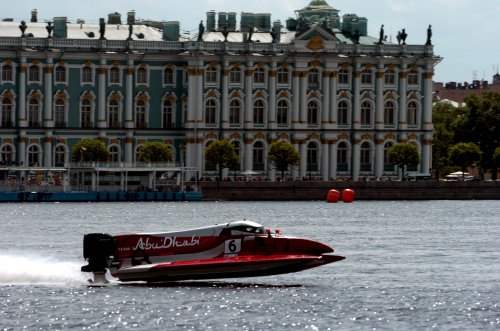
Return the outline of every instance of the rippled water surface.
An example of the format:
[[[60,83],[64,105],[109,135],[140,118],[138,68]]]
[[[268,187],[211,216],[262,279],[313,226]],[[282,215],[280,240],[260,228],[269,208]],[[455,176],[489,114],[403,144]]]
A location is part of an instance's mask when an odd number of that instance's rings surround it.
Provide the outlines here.
[[[494,330],[500,329],[500,201],[359,202],[351,204],[329,204],[322,202],[232,202],[161,203],[1,204],[0,259],[0,330],[101,330],[105,329],[168,330]],[[79,270],[82,263],[82,237],[87,232],[105,232],[114,234],[128,232],[176,230],[236,220],[244,218],[253,220],[273,229],[279,228],[283,233],[315,239],[333,246],[337,254],[346,256],[346,260],[298,273],[267,277],[172,283],[156,286],[144,284],[122,284],[115,282],[103,287],[90,287]]]

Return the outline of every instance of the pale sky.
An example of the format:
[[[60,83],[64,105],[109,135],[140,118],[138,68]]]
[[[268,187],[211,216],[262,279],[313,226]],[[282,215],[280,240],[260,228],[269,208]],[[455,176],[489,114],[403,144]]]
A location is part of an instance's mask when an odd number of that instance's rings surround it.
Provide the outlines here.
[[[435,81],[443,82],[454,81],[460,82],[484,79],[490,82],[493,74],[497,73],[500,63],[500,0],[327,0],[329,5],[340,11],[339,15],[354,14],[368,19],[368,32],[370,36],[378,37],[381,24],[385,25],[385,34],[396,43],[395,35],[404,27],[408,35],[407,44],[424,44],[426,40],[426,31],[429,24],[433,27],[433,41],[435,54],[440,55],[444,59],[436,68]],[[271,13],[271,21],[281,20],[282,24],[290,17],[295,17],[295,10],[305,7],[311,0],[187,0],[181,1],[161,0],[16,0],[0,0],[7,3],[0,13],[0,18],[13,18],[17,21],[25,20],[29,23],[31,9],[37,9],[39,21],[50,20],[57,16],[66,16],[71,21],[81,18],[89,22],[97,22],[100,17],[107,18],[108,13],[117,12],[122,13],[122,22],[126,21],[127,11],[135,10],[137,18],[180,22],[182,31],[190,31],[196,34],[200,20],[206,21],[206,12],[211,10],[237,13],[237,23],[239,27],[240,12]]]

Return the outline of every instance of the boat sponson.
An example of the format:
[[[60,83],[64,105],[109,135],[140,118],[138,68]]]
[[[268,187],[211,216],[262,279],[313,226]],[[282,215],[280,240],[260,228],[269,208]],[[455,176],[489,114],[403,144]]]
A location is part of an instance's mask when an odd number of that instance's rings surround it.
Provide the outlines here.
[[[225,278],[264,276],[295,272],[342,260],[343,256],[323,254],[318,256],[310,255],[276,255],[242,256],[227,258],[218,258],[202,260],[181,261],[175,262],[135,266],[121,269],[113,275],[123,281],[139,281],[158,282],[184,280]]]

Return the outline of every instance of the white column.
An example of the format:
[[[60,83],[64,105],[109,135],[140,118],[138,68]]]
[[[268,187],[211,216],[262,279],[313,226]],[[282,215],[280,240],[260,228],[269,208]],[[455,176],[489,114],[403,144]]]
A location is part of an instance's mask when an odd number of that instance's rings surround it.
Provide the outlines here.
[[[357,65],[355,71],[354,70],[353,87],[353,128],[356,129],[360,129],[361,121],[360,97],[360,82],[361,70],[359,69],[359,65]],[[358,162],[359,164],[359,159]]]
[[[406,106],[407,100],[407,79],[408,73],[405,65],[405,69],[399,73],[399,79],[399,121],[398,126],[399,130],[407,130],[407,104]]]
[[[21,56],[20,63],[20,72],[19,76],[18,95],[18,123],[19,127],[27,127],[26,104],[26,70],[27,72],[26,58]]]
[[[329,164],[330,160],[329,141],[325,139],[323,139],[321,147],[322,147],[321,160],[321,170],[322,180],[324,181],[328,181],[329,179],[329,169],[330,171]]]
[[[106,89],[106,74],[107,70],[106,65],[106,61],[103,59],[101,59],[100,66],[98,70],[99,81],[98,98],[98,128],[104,128],[107,126],[106,115],[106,97],[105,93]]]
[[[383,68],[379,68],[380,71],[376,71],[376,98],[375,121],[375,129],[378,130],[383,129],[384,125],[384,97],[383,93],[384,81],[384,73]]]
[[[125,161],[126,166],[130,166],[132,164],[133,160],[134,153],[133,150],[133,144],[134,140],[133,136],[133,132],[130,131],[126,133],[125,142],[125,158],[124,163]]]
[[[331,76],[330,81],[331,79],[330,90],[330,103],[329,101],[330,110],[329,108],[330,113],[329,120],[330,118],[330,123],[335,124],[339,124],[337,123],[338,115],[338,107],[337,92],[338,86],[337,81],[338,71],[334,71]]]
[[[299,173],[300,179],[301,179],[307,176],[307,141],[303,140],[300,140],[299,145],[299,151],[301,159],[300,160],[300,164]]]
[[[196,116],[195,116],[197,100],[197,94],[196,79],[197,75],[196,73],[196,69],[192,63],[187,70],[188,84],[188,99],[187,112],[185,121],[186,127],[191,129],[195,127]],[[188,166],[194,166],[193,164]]]
[[[46,167],[51,167],[52,165],[52,143],[54,139],[52,135],[51,129],[50,131],[49,129],[46,133],[44,141],[44,161],[43,166]]]
[[[277,127],[276,110],[276,106],[277,80],[277,72],[276,65],[274,62],[271,69],[269,73],[269,93],[268,116],[268,128],[274,131]]]
[[[246,135],[244,141],[244,152],[245,150],[244,157],[244,167],[242,170],[244,171],[253,169],[253,137],[250,136],[252,135]]]
[[[133,103],[133,78],[134,73],[133,60],[129,59],[127,64],[126,75],[126,101],[125,124],[125,128],[134,128]]]
[[[432,80],[433,74],[432,67],[430,67],[427,72],[424,73],[424,95],[423,118],[423,124],[422,128],[425,130],[432,130]]]
[[[421,173],[431,173],[432,169],[432,133],[426,133],[425,136],[422,147],[422,161],[421,163],[422,167],[420,170]]]
[[[52,91],[52,86],[53,64],[53,60],[50,56],[47,59],[47,65],[44,76],[44,83],[45,87],[44,96],[44,127],[53,127],[53,118],[52,114],[53,110],[52,103],[53,105],[52,98],[53,100]],[[69,68],[66,69],[69,70]]]
[[[292,115],[291,119],[292,121],[292,128],[296,128],[300,123],[299,113],[300,103],[300,71],[297,69],[292,72],[292,94],[293,92]]]
[[[19,142],[18,146],[19,148],[19,153],[17,157],[18,161],[23,163],[26,166],[28,166],[28,161],[26,157],[26,145],[27,141],[26,132],[25,130],[20,130],[18,138]]]
[[[337,139],[334,139],[333,143],[331,144],[329,149],[330,151],[330,178],[334,179],[335,181],[337,178]]]
[[[302,73],[301,71],[300,82],[300,107],[299,112],[300,122],[301,128],[305,128],[307,123],[307,76],[308,72],[307,71],[303,71]]]
[[[352,146],[353,150],[352,161],[352,179],[355,181],[359,180],[360,166],[360,149],[361,139],[356,134],[355,140]]]
[[[245,71],[245,98],[244,121],[244,128],[253,128],[253,105],[252,101],[253,81],[253,77],[254,71],[253,66],[253,62],[248,62],[247,66],[249,67]],[[249,170],[248,168],[244,170]]]
[[[375,175],[377,178],[381,178],[383,174],[384,168],[384,138],[382,134],[378,135],[375,141]]]
[[[330,117],[330,92],[331,94],[330,87],[330,72],[324,70],[323,75],[323,99],[321,125],[322,128],[326,128],[327,125],[331,122]]]
[[[225,69],[224,68],[222,79],[222,103],[221,107],[222,111],[222,121],[221,126],[224,128],[229,128],[229,90],[228,92],[229,84],[229,70]]]

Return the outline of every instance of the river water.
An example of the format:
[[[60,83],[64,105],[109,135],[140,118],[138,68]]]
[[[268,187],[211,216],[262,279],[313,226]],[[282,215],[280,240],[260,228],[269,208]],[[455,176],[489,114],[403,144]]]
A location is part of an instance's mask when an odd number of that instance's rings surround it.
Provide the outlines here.
[[[336,330],[500,330],[500,201],[358,201],[351,204],[328,204],[324,202],[282,202],[56,203],[1,204],[0,259],[0,330]],[[112,282],[104,287],[91,287],[86,283],[87,276],[81,273],[83,234],[91,232],[124,233],[175,230],[243,219],[249,219],[286,234],[311,238],[333,246],[337,254],[346,256],[346,260],[298,273],[267,277],[172,283],[158,286]]]

